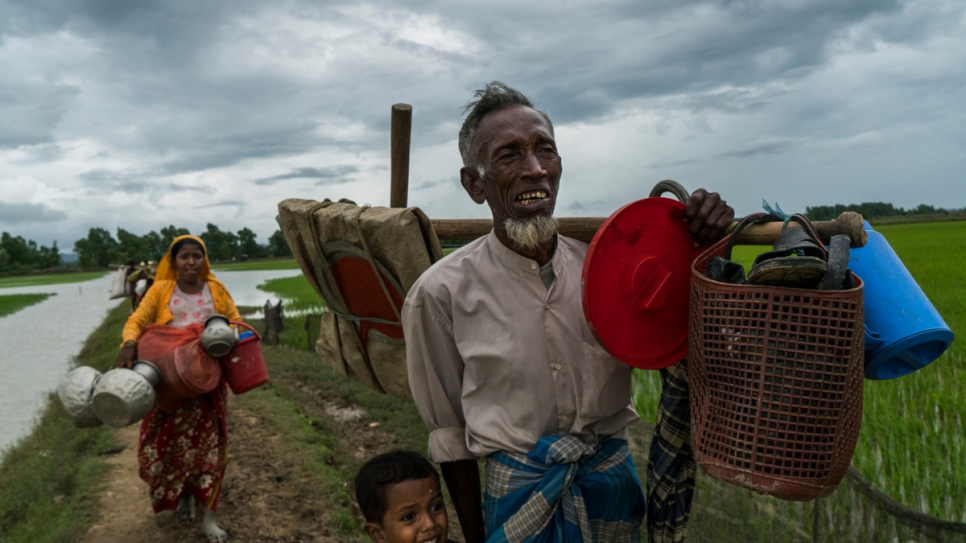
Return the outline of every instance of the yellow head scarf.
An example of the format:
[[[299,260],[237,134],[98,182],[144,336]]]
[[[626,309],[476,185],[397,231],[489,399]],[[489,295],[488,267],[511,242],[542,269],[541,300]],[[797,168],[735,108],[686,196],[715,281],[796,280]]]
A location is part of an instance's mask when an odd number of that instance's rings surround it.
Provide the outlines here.
[[[196,236],[190,235],[182,235],[174,239],[165,255],[159,261],[155,275],[155,280],[177,280],[178,276],[176,268],[173,264],[174,257],[171,253],[175,244],[184,239],[191,239],[202,247],[205,261],[199,276],[199,280],[205,280],[214,279],[215,277],[211,271],[206,247],[202,239]]]

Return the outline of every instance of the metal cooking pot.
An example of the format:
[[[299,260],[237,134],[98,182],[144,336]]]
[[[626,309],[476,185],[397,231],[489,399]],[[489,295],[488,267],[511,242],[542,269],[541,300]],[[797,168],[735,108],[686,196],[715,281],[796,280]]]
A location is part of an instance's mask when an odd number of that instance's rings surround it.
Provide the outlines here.
[[[215,358],[219,358],[229,354],[237,339],[234,330],[230,327],[230,323],[228,318],[222,315],[214,315],[205,320],[205,328],[201,335],[201,346],[208,354]]]
[[[91,399],[92,408],[97,417],[107,424],[116,427],[123,427],[143,419],[154,407],[156,399],[156,394],[154,388],[147,378],[140,372],[125,368],[117,368],[104,373],[97,382],[94,387]],[[148,370],[139,362],[140,370]]]
[[[161,372],[154,364],[148,361],[141,360],[134,363],[131,369],[135,372],[143,376],[154,389],[157,389],[163,381]]]
[[[102,374],[93,368],[86,366],[80,366],[67,373],[60,382],[57,389],[58,396],[66,412],[74,425],[79,428],[85,428],[94,427],[102,424],[102,420],[97,417],[92,408],[91,402],[92,390]]]

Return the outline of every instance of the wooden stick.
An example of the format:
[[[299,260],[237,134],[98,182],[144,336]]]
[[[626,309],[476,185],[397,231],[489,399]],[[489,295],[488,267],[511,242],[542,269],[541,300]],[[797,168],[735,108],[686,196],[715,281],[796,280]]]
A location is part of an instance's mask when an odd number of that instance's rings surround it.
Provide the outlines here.
[[[863,247],[866,243],[868,236],[863,227],[863,217],[855,212],[843,212],[839,217],[831,221],[813,221],[812,224],[817,233],[824,243],[829,244],[832,236],[841,234],[848,235],[851,240],[851,248]],[[782,230],[783,222],[772,222],[759,225],[749,225],[739,235],[735,243],[747,245],[772,245]],[[800,227],[797,223],[789,222],[788,226]],[[735,223],[729,229],[734,227]]]
[[[439,239],[451,241],[471,241],[488,233],[492,228],[492,219],[432,219],[431,223]],[[867,235],[863,228],[863,220],[860,214],[852,212],[844,212],[837,219],[830,221],[816,221],[812,223],[823,242],[828,243],[833,235],[842,234],[849,235],[852,241],[852,247],[863,247],[867,240]],[[572,218],[558,218],[559,232],[563,235],[584,241],[590,242],[606,218],[602,217],[576,217]],[[775,222],[756,225],[749,225],[739,235],[736,244],[751,245],[772,245],[782,229],[782,222]],[[797,223],[790,222],[788,227],[798,227]],[[735,227],[736,221],[729,229]]]
[[[407,207],[408,197],[409,165],[411,133],[412,105],[399,103],[392,106],[391,121],[391,184],[390,207],[397,208]]]

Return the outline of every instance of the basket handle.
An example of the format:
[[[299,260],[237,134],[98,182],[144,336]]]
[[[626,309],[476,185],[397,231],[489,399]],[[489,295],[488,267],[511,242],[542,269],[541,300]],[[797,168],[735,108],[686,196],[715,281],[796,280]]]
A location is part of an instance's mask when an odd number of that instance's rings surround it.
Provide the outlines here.
[[[755,213],[747,216],[741,219],[730,232],[724,259],[731,260],[733,246],[741,230],[750,225],[772,222],[786,222],[782,229],[784,231],[788,222],[797,222],[821,250],[827,261],[827,251],[825,246],[811,222],[807,217],[801,214],[795,214],[784,220],[776,215],[764,213]]]
[[[761,223],[781,221],[781,218],[774,215],[770,215],[765,213],[755,213],[746,216],[739,220],[729,234],[728,242],[724,257],[727,261],[732,259],[732,250],[740,232],[747,226]]]
[[[254,335],[255,338],[260,342],[262,338],[261,335],[250,325],[244,322],[240,321],[230,321],[231,324],[244,327],[251,331]]]

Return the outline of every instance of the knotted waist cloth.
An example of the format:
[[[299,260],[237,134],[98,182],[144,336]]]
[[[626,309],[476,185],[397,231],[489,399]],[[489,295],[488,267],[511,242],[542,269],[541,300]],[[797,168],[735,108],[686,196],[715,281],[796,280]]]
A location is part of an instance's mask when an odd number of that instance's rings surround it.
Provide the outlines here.
[[[626,440],[610,439],[597,444],[583,442],[576,437],[568,435],[552,435],[541,438],[531,453],[496,452],[487,457],[487,480],[483,506],[489,543],[502,542],[523,542],[527,543],[596,541],[639,542],[646,509],[640,482]]]

